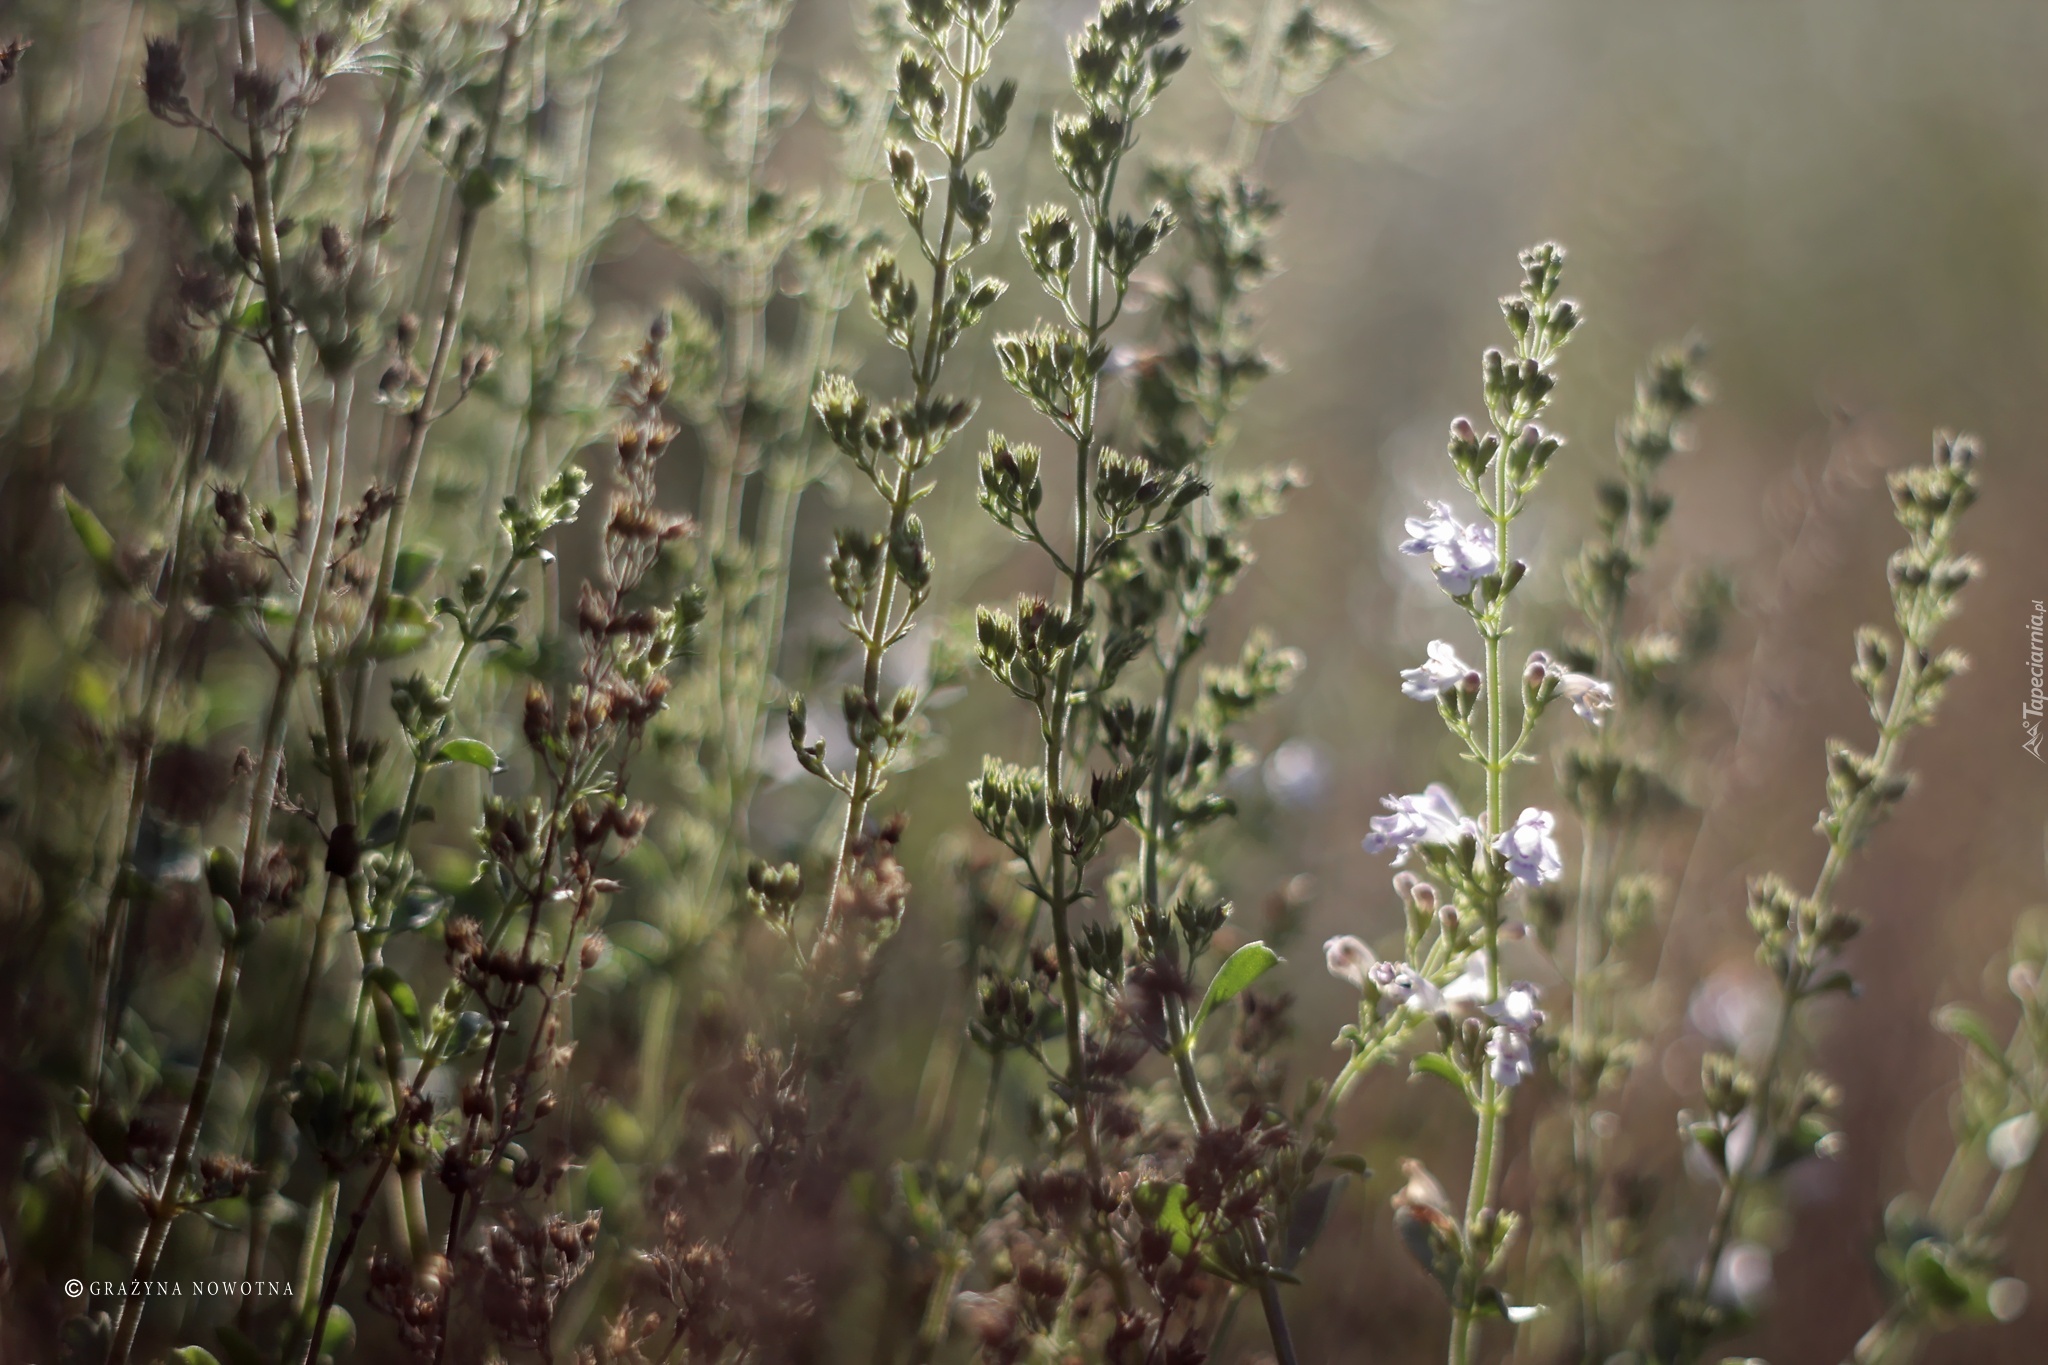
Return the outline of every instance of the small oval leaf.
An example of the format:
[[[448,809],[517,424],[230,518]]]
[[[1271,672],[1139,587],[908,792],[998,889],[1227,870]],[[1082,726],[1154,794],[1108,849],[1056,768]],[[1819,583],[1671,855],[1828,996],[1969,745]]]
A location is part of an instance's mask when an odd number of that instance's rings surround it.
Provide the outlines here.
[[[1195,1037],[1214,1010],[1237,997],[1255,981],[1280,963],[1280,956],[1260,941],[1254,941],[1239,948],[1223,963],[1212,980],[1197,1013],[1181,1043],[1183,1050],[1193,1051]]]
[[[436,753],[435,762],[460,762],[491,772],[498,771],[499,763],[495,751],[481,741],[469,738],[458,738],[445,742]]]
[[[368,975],[368,980],[382,991],[408,1025],[417,1030],[421,1019],[420,1008],[414,991],[399,973],[388,965],[375,967]]]

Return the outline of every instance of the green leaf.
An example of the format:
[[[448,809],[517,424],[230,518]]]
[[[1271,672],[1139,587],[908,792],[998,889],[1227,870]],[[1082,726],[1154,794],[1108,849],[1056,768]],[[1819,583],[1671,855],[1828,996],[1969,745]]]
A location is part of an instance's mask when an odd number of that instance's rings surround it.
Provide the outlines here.
[[[110,585],[125,591],[131,586],[117,565],[115,541],[104,525],[89,508],[74,498],[67,489],[60,486],[58,492],[66,514],[85,552],[105,581]]]
[[[336,1356],[353,1341],[355,1334],[353,1319],[345,1309],[338,1305],[331,1307],[321,1340],[321,1355]]]
[[[1290,1212],[1282,1243],[1278,1270],[1292,1272],[1324,1232],[1343,1188],[1348,1182],[1346,1177],[1339,1176],[1312,1185],[1298,1196]]]
[[[392,589],[397,594],[410,594],[422,584],[439,564],[441,557],[439,550],[417,546],[407,546],[400,550],[395,560]]]
[[[488,1020],[482,1013],[475,1011],[463,1011],[457,1016],[446,1053],[448,1059],[458,1058],[482,1046],[488,1027]]]
[[[182,1365],[220,1365],[218,1358],[202,1347],[194,1345],[179,1348],[171,1352],[171,1359]]]
[[[585,1194],[590,1203],[608,1210],[618,1209],[627,1200],[629,1187],[627,1179],[617,1161],[606,1148],[600,1146],[585,1164]]]
[[[1971,1045],[1990,1063],[2002,1073],[2010,1070],[2004,1049],[1997,1042],[1986,1021],[1972,1010],[1960,1004],[1951,1004],[1936,1011],[1932,1020],[1938,1029]]]
[[[498,757],[494,750],[480,741],[469,738],[459,738],[445,742],[435,754],[434,762],[459,762],[480,768],[488,772],[496,772],[499,767]]]
[[[1212,980],[1201,1004],[1180,1045],[1183,1051],[1192,1052],[1201,1028],[1213,1011],[1241,994],[1255,981],[1280,963],[1280,956],[1262,942],[1256,941],[1239,948],[1223,963]]]
[[[1947,1244],[1936,1239],[1917,1242],[1907,1253],[1904,1267],[1906,1283],[1915,1297],[1938,1313],[1983,1319],[1990,1316],[1983,1306],[1987,1286],[1984,1274],[1970,1266]]]
[[[464,207],[473,212],[479,211],[488,206],[499,197],[502,187],[499,179],[487,167],[479,166],[470,170],[460,181],[459,196]]]
[[[392,933],[411,932],[426,928],[439,919],[449,904],[449,898],[423,886],[412,886],[406,891],[394,912],[391,928]]]
[[[417,998],[412,988],[392,967],[387,965],[374,968],[366,978],[385,994],[401,1017],[416,1031],[420,1026],[421,1014]]]
[[[387,661],[403,657],[425,646],[434,633],[430,627],[399,622],[387,622],[375,631],[366,648],[370,657]]]
[[[1462,1093],[1469,1093],[1469,1081],[1465,1074],[1443,1053],[1432,1052],[1419,1055],[1411,1065],[1411,1077],[1422,1075],[1432,1075],[1444,1080],[1456,1087]]]
[[[1188,1191],[1184,1184],[1154,1181],[1140,1183],[1133,1193],[1133,1204],[1141,1215],[1161,1230],[1173,1236],[1173,1251],[1176,1256],[1185,1256],[1193,1247],[1196,1229],[1186,1210]]]

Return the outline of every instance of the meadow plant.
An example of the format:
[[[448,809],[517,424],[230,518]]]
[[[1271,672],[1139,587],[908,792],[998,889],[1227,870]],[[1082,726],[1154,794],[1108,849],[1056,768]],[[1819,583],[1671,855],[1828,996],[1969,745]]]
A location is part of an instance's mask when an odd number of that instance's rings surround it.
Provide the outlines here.
[[[1482,364],[1487,432],[1463,417],[1452,424],[1447,454],[1457,483],[1476,502],[1479,518],[1465,522],[1447,502],[1431,502],[1424,516],[1408,518],[1401,552],[1423,559],[1442,591],[1471,621],[1481,663],[1467,664],[1451,641],[1433,641],[1423,663],[1401,674],[1403,694],[1433,708],[1483,776],[1482,815],[1468,816],[1449,787],[1434,783],[1418,794],[1388,797],[1364,841],[1368,853],[1390,853],[1404,871],[1396,886],[1409,913],[1402,960],[1381,961],[1356,937],[1333,939],[1326,947],[1329,968],[1362,991],[1360,1019],[1340,1036],[1352,1053],[1336,1083],[1336,1094],[1421,1027],[1434,1026],[1436,1048],[1419,1054],[1413,1066],[1454,1085],[1473,1109],[1476,1139],[1462,1215],[1427,1168],[1412,1159],[1393,1207],[1402,1235],[1447,1296],[1452,1317],[1448,1358],[1457,1365],[1473,1359],[1482,1316],[1524,1322],[1538,1310],[1514,1303],[1497,1279],[1520,1216],[1500,1206],[1501,1126],[1515,1094],[1536,1068],[1537,1033],[1547,1021],[1538,986],[1503,977],[1502,944],[1523,929],[1509,917],[1510,898],[1546,887],[1564,875],[1555,815],[1531,805],[1509,821],[1507,779],[1517,764],[1533,761],[1536,723],[1560,699],[1590,726],[1614,703],[1609,682],[1568,669],[1537,649],[1518,668],[1503,661],[1513,595],[1529,565],[1512,557],[1512,529],[1563,443],[1537,423],[1555,391],[1557,353],[1583,320],[1577,306],[1559,294],[1564,252],[1547,243],[1522,254],[1524,282],[1501,306],[1516,344],[1512,356],[1489,349]],[[1509,689],[1520,702],[1511,737]]]
[[[1326,1246],[1340,1211],[1368,1207],[1440,1292],[1452,1365],[1490,1357],[1690,1363],[1755,1322],[1730,1258],[1782,1229],[1783,1185],[1833,1150],[1835,1089],[1806,1068],[1821,1000],[1848,992],[1850,857],[1906,794],[1905,736],[1932,720],[1962,657],[1934,641],[1976,571],[1957,526],[1976,492],[1975,446],[1939,437],[1933,460],[1893,477],[1892,624],[1857,633],[1852,674],[1878,730],[1868,750],[1831,740],[1819,830],[1828,848],[1810,888],[1752,883],[1748,917],[1776,990],[1776,1021],[1757,1056],[1712,1052],[1697,1105],[1647,1139],[1620,1126],[1643,1049],[1677,1028],[1662,956],[1690,810],[1714,799],[1694,741],[1703,676],[1737,599],[1727,577],[1650,575],[1673,504],[1660,479],[1706,394],[1697,347],[1655,357],[1618,429],[1618,469],[1593,483],[1592,533],[1568,564],[1519,559],[1564,443],[1545,426],[1577,307],[1553,244],[1523,254],[1481,418],[1451,424],[1443,496],[1407,519],[1399,549],[1432,578],[1461,621],[1386,685],[1390,706],[1430,708],[1458,754],[1456,776],[1386,800],[1364,846],[1391,858],[1401,931],[1377,948],[1352,933],[1324,945],[1327,970],[1360,992],[1333,1075],[1292,1048],[1301,880],[1236,910],[1249,775],[1309,659],[1257,629],[1232,635],[1261,524],[1282,515],[1305,476],[1247,462],[1278,446],[1255,403],[1276,367],[1257,300],[1277,268],[1281,210],[1260,158],[1309,97],[1379,42],[1336,10],[1301,4],[1105,0],[1065,43],[1066,88],[1036,110],[1025,34],[1046,16],[1013,0],[909,0],[828,23],[781,0],[233,0],[135,6],[29,0],[0,40],[9,194],[0,202],[5,1188],[0,1353],[107,1362],[985,1360],[1186,1365],[1269,1354],[1282,1365],[1332,1355],[1332,1330],[1303,1308],[1350,1273]],[[2039,926],[2022,926],[2006,975],[2019,1020],[2004,1042],[1972,1010],[1936,1018],[1964,1047],[1953,1162],[1925,1205],[1902,1196],[1880,1234],[1887,1300],[1849,1359],[1896,1365],[1947,1326],[2013,1318],[2003,1242],[2048,1106]],[[1399,1058],[1472,1119],[1470,1159],[1409,1156],[1378,1200],[1346,1126],[1368,1073]],[[914,770],[939,752],[954,635],[996,685],[976,717],[1005,714],[962,805]],[[935,544],[1007,544],[1040,587],[965,615],[982,575],[941,565]],[[912,871],[950,861],[961,903],[957,942]],[[893,805],[979,831],[936,860]],[[1167,110],[1207,85],[1225,114],[1190,143]],[[1041,441],[989,430],[971,472],[948,463],[984,413]],[[852,35],[852,72],[812,70],[818,33]],[[1347,1342],[1344,1358],[1415,1358],[1435,1342]],[[1041,287],[1043,318],[1004,295],[1018,264]],[[983,522],[940,524],[971,482]],[[1706,1208],[1668,1175],[1691,1169],[1715,1192]],[[896,1116],[906,1063],[919,1077],[912,1120]],[[838,723],[817,726],[808,698],[839,695]]]
[[[1653,937],[1671,893],[1658,864],[1669,852],[1659,834],[1687,810],[1684,719],[1696,702],[1694,681],[1719,641],[1730,603],[1730,584],[1713,570],[1682,579],[1661,602],[1646,602],[1642,579],[1674,504],[1657,477],[1668,459],[1684,447],[1689,417],[1706,398],[1701,348],[1696,343],[1655,356],[1638,379],[1633,410],[1617,425],[1617,474],[1596,484],[1596,532],[1565,572],[1566,591],[1582,626],[1560,649],[1566,668],[1612,681],[1600,725],[1559,753],[1557,788],[1580,828],[1576,875],[1553,885],[1532,903],[1532,928],[1546,953],[1569,947],[1561,972],[1572,1003],[1569,1025],[1552,1060],[1568,1104],[1568,1133],[1557,1138],[1561,1197],[1537,1213],[1578,1303],[1575,1328],[1584,1360],[1605,1361],[1610,1311],[1626,1321],[1641,1305],[1617,1308],[1608,1301],[1616,1291],[1639,1294],[1626,1269],[1645,1249],[1643,1218],[1633,1213],[1617,1153],[1605,1146],[1617,1136],[1611,1103],[1623,1092],[1639,1056],[1639,1039],[1656,1027],[1632,951]]]
[[[1989,1024],[1971,1008],[1956,1003],[1937,1011],[1934,1022],[1964,1047],[1961,1086],[1952,1103],[1953,1153],[1932,1195],[1924,1201],[1902,1193],[1886,1207],[1877,1257],[1887,1281],[1889,1302],[1883,1314],[1857,1342],[1844,1365],[1876,1365],[1909,1360],[1937,1332],[1958,1326],[2015,1320],[2026,1305],[2027,1285],[2000,1273],[2004,1236],[2027,1170],[2038,1149],[2044,1106],[2043,1048],[2048,1042],[2042,997],[2043,944],[2038,916],[2021,921],[2007,960],[2005,982],[2019,1013],[2008,1040],[2000,1046]]]

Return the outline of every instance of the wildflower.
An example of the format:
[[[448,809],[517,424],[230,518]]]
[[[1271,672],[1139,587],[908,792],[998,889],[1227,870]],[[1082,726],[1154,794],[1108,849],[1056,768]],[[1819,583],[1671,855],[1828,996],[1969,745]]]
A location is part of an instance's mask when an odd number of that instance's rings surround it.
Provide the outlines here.
[[[1382,802],[1391,814],[1372,818],[1362,846],[1369,853],[1396,852],[1395,865],[1400,865],[1416,845],[1454,846],[1467,833],[1477,835],[1480,826],[1464,814],[1447,789],[1440,784],[1432,784],[1419,795],[1385,797]]]
[[[1491,1070],[1494,1081],[1503,1088],[1512,1088],[1534,1073],[1533,1047],[1527,1031],[1503,1024],[1495,1026],[1488,1039],[1486,1053],[1491,1062]]]
[[[1332,976],[1363,989],[1370,969],[1378,963],[1370,948],[1355,936],[1343,935],[1328,939],[1325,944],[1326,967]]]
[[[1429,556],[1439,585],[1453,598],[1468,595],[1480,579],[1496,571],[1499,562],[1492,528],[1484,525],[1468,525],[1456,521],[1446,503],[1430,502],[1428,517],[1406,519],[1404,526],[1410,538],[1400,545],[1401,553]]]
[[[1374,962],[1368,970],[1366,975],[1378,987],[1382,1000],[1397,1008],[1411,1003],[1423,1013],[1432,1013],[1444,1006],[1444,996],[1432,982],[1404,962]]]
[[[1503,857],[1512,876],[1529,886],[1538,886],[1558,879],[1562,872],[1562,860],[1554,837],[1555,817],[1539,808],[1524,809],[1513,825],[1495,840],[1494,847]]]
[[[1566,670],[1553,661],[1545,651],[1537,650],[1530,653],[1523,675],[1525,701],[1538,713],[1560,694],[1571,704],[1576,714],[1590,726],[1598,727],[1615,702],[1611,684],[1587,674]]]
[[[2040,1119],[2033,1112],[2024,1112],[1997,1125],[1990,1133],[1985,1144],[1985,1151],[1991,1162],[2002,1173],[2023,1167],[2031,1159],[2038,1144],[2041,1127]]]
[[[1454,646],[1444,640],[1434,640],[1428,645],[1424,663],[1418,667],[1401,671],[1403,695],[1418,700],[1434,700],[1440,693],[1458,686],[1472,670],[1455,652]]]
[[[1564,671],[1558,677],[1558,692],[1569,701],[1577,715],[1586,723],[1597,728],[1614,702],[1612,685],[1583,673]]]
[[[1483,1004],[1489,1000],[1490,956],[1485,950],[1474,952],[1467,957],[1460,975],[1445,986],[1442,992],[1444,1000],[1449,1003]]]
[[[1536,1006],[1541,994],[1538,988],[1527,981],[1518,981],[1511,984],[1498,1001],[1485,1006],[1485,1012],[1501,1026],[1528,1032],[1543,1024],[1545,1013]]]

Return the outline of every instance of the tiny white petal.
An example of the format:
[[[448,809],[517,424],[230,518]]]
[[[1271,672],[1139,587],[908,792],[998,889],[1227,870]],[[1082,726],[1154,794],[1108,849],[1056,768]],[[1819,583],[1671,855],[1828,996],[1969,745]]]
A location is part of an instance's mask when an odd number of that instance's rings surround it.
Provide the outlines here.
[[[1991,1162],[2002,1172],[2014,1170],[2029,1161],[2037,1148],[2040,1135],[2040,1121],[2034,1113],[2027,1112],[2006,1120],[1995,1127],[1986,1139],[1986,1153]]]
[[[1510,874],[1526,885],[1538,886],[1557,880],[1563,872],[1562,858],[1553,835],[1556,819],[1546,811],[1526,807],[1515,822],[1494,841],[1494,847],[1504,859]]]
[[[1457,655],[1454,646],[1445,641],[1436,640],[1429,643],[1424,663],[1415,668],[1402,670],[1402,694],[1414,699],[1428,701],[1433,700],[1441,693],[1457,686],[1466,675],[1474,670]]]
[[[1577,715],[1588,724],[1597,727],[1614,704],[1613,690],[1609,683],[1585,674],[1567,671],[1559,675],[1559,692],[1569,701]]]

